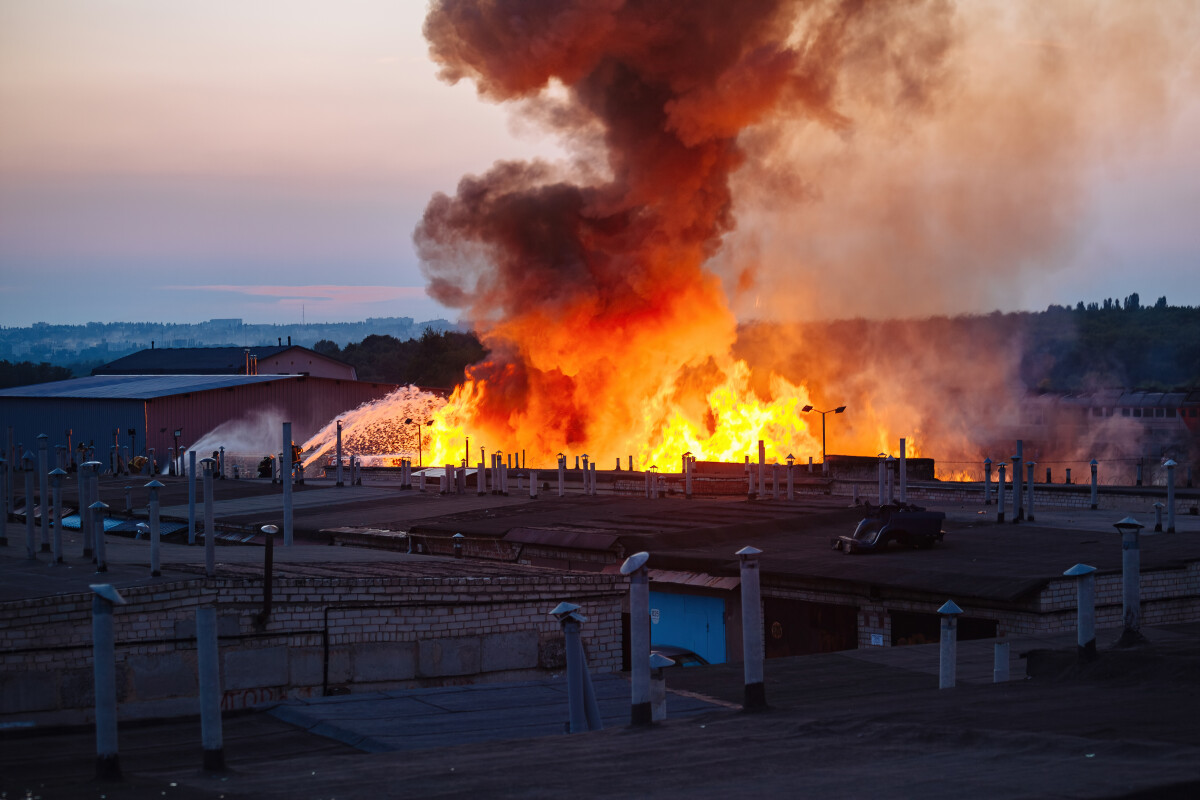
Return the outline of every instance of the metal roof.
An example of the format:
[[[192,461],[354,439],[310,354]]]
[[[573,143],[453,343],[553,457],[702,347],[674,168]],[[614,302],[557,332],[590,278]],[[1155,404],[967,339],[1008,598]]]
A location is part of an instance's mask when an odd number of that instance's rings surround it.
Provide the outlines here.
[[[278,346],[171,348],[154,348],[141,350],[108,363],[93,371],[93,375],[148,374],[176,374],[182,372],[193,374],[240,374],[245,368],[247,351],[260,359],[266,359],[288,350],[305,348],[291,344]]]
[[[143,400],[209,390],[291,379],[299,376],[276,375],[242,376],[238,375],[105,375],[85,377],[0,390],[0,397],[91,399],[126,399]]]

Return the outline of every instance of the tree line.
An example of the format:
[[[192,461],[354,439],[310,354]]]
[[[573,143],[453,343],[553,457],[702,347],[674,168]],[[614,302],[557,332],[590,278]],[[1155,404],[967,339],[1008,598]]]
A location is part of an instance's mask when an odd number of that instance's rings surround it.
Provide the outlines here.
[[[312,349],[318,353],[340,359],[354,366],[359,380],[407,385],[411,384],[427,388],[449,389],[462,382],[466,366],[484,360],[488,352],[474,333],[447,331],[436,332],[427,328],[420,338],[403,341],[389,335],[371,335],[356,343],[349,343],[343,348],[328,340],[322,340],[315,343]]]

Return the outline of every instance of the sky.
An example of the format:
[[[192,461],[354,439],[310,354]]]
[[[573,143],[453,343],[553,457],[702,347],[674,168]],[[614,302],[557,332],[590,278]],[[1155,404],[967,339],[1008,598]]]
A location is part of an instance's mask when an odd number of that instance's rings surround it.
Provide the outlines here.
[[[484,173],[497,159],[560,158],[558,143],[502,106],[480,100],[468,81],[452,86],[439,81],[420,30],[426,5],[418,0],[339,0],[162,2],[158,0],[0,0],[0,326],[130,320],[195,322],[217,317],[265,323],[348,321],[374,316],[456,319],[458,313],[427,297],[411,236],[432,194],[453,193],[462,175]],[[1023,271],[1011,291],[942,305],[941,312],[1031,309],[1138,293],[1145,304],[1164,294],[1172,304],[1200,306],[1200,89],[1197,47],[1192,43],[1165,112],[1145,139],[1091,163],[1068,245],[1054,250],[1055,269]],[[753,297],[733,303],[741,318],[755,315]],[[827,311],[844,316],[848,306],[833,304]]]

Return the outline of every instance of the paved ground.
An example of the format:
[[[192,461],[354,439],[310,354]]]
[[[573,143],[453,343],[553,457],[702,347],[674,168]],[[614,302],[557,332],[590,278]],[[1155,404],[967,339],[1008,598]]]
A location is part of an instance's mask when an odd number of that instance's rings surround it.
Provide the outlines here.
[[[990,682],[991,642],[962,642],[958,688],[937,690],[937,646],[876,649],[767,661],[768,712],[750,715],[729,709],[742,699],[738,666],[678,670],[669,680],[678,714],[647,731],[621,724],[622,678],[602,678],[610,724],[598,733],[562,735],[561,686],[494,686],[465,691],[355,696],[288,705],[273,712],[301,722],[295,726],[261,712],[226,719],[226,750],[232,771],[213,776],[200,773],[196,720],[121,726],[121,749],[128,782],[114,786],[91,783],[93,741],[91,731],[0,731],[0,796],[137,798],[626,797],[633,795],[713,798],[747,794],[810,797],[1200,797],[1200,625],[1150,631],[1146,646],[1112,651],[1117,631],[1101,632],[1102,658],[1080,668],[1069,639],[1011,642],[1013,681],[997,686]],[[1036,524],[995,525],[993,508],[949,504],[946,545],[931,551],[858,558],[829,551],[826,537],[859,515],[840,498],[809,498],[793,503],[598,497],[543,498],[533,510],[526,498],[424,496],[385,485],[336,489],[311,481],[297,491],[297,529],[315,532],[335,519],[347,525],[462,528],[482,537],[521,521],[548,525],[581,522],[619,530],[622,537],[709,564],[752,531],[768,537],[763,569],[784,568],[970,591],[1012,591],[1020,580],[1057,573],[1079,560],[1115,569],[1121,552],[1113,524],[1125,512],[1038,510]],[[66,534],[67,565],[25,561],[23,524],[11,523],[0,556],[0,599],[77,591],[98,579],[74,532]],[[391,552],[302,545],[276,549],[276,573],[463,569],[463,563]],[[164,545],[164,577],[150,579],[147,543],[111,537],[106,581],[120,585],[200,576],[204,548]],[[277,488],[254,480],[218,483],[218,516],[246,526],[277,519]],[[1198,557],[1200,518],[1182,517],[1177,534],[1144,537],[1143,565],[1180,563]],[[260,569],[262,548],[225,545],[217,550],[220,571],[243,575]],[[186,485],[177,480],[163,491],[165,504],[186,503]],[[122,503],[120,482],[110,482],[101,497],[116,507]],[[512,565],[474,561],[471,570],[509,570]],[[344,741],[314,734],[336,731]]]

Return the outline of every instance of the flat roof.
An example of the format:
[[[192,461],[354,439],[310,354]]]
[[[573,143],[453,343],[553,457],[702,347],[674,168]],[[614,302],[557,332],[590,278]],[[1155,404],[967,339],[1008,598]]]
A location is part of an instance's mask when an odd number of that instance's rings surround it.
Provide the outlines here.
[[[98,375],[0,390],[0,398],[121,399],[143,400],[195,392],[297,378],[299,375],[262,375],[252,376],[230,375]]]

